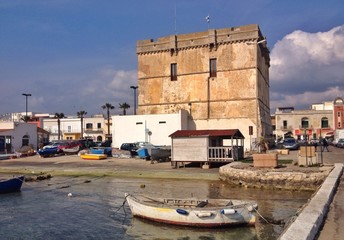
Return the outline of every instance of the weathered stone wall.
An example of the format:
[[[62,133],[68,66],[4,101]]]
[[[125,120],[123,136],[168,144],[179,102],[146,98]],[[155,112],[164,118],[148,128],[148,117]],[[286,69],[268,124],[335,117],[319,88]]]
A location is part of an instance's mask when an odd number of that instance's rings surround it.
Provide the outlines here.
[[[190,112],[192,124],[195,129],[200,129],[199,122],[204,120],[209,121],[228,119],[244,120],[254,127],[254,135],[259,137],[261,133],[269,135],[270,131],[269,86],[269,52],[265,43],[257,45],[256,41],[263,39],[258,25],[249,25],[235,28],[215,29],[204,32],[176,35],[160,38],[155,41],[151,40],[137,41],[138,67],[138,114],[154,114],[175,113],[184,108]],[[217,62],[217,77],[209,77],[209,61],[215,57]],[[177,63],[177,80],[171,80],[171,63]],[[248,124],[239,130],[248,138]],[[217,125],[216,128],[234,128],[234,126],[223,125]]]
[[[318,188],[326,178],[330,171],[329,169],[322,171],[301,171],[281,171],[277,169],[270,168],[268,169],[251,168],[244,167],[237,162],[220,167],[219,172],[221,180],[234,184],[242,185],[246,187],[259,188],[284,189],[295,190],[314,190]]]

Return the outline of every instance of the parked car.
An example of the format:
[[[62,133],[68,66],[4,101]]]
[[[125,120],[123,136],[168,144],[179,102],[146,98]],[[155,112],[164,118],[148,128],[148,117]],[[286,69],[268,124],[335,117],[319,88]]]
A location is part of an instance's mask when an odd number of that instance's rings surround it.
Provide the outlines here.
[[[283,144],[282,142],[283,148],[291,150],[298,150],[300,145],[299,144],[294,138],[286,138],[285,140],[284,138]]]
[[[130,151],[131,155],[137,155],[137,150],[138,148],[136,144],[134,143],[123,143],[120,148],[122,150]]]
[[[344,138],[341,138],[341,140],[340,138],[336,144],[336,147],[340,148],[344,148]]]

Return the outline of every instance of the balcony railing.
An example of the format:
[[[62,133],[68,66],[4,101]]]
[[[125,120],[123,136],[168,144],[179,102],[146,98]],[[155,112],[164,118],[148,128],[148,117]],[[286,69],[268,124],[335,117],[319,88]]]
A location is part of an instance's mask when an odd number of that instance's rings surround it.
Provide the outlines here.
[[[85,128],[85,133],[102,133],[103,132],[103,128]]]
[[[208,153],[209,151],[208,160],[210,162],[230,162],[234,161],[233,154],[233,147],[208,147]]]

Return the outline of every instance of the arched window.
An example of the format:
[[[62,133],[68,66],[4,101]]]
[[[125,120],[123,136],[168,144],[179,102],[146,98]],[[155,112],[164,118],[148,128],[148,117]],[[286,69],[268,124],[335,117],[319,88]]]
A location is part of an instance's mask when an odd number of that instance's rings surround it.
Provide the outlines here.
[[[301,128],[305,128],[303,129],[308,128],[309,128],[309,121],[307,117],[305,117],[301,119]]]
[[[328,118],[327,117],[323,117],[321,120],[321,128],[328,128],[329,126],[328,122]]]
[[[24,135],[22,139],[22,146],[28,146],[29,145],[29,141],[30,137],[29,135]]]

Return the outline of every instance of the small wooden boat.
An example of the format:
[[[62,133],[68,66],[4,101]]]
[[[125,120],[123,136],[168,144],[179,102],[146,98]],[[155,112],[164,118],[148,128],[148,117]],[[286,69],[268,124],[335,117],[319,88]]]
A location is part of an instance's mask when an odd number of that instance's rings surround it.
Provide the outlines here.
[[[84,154],[81,154],[80,157],[85,160],[99,160],[106,159],[107,157],[107,155],[105,154],[97,154],[88,153]]]
[[[0,193],[5,193],[16,192],[20,191],[22,184],[25,178],[25,176],[18,176],[20,177],[15,177],[10,179],[4,180],[0,180]]]
[[[224,199],[203,199],[205,200],[195,199],[153,198],[141,195],[135,196],[126,193],[126,199],[133,215],[139,217],[151,220],[156,222],[195,227],[220,227],[240,225],[254,225],[256,220],[255,211],[257,207],[257,203],[253,201],[234,200]]]

